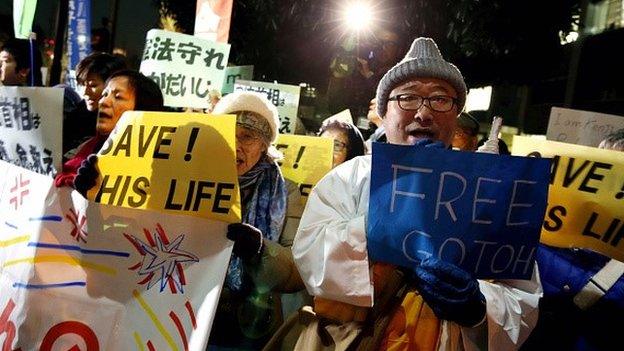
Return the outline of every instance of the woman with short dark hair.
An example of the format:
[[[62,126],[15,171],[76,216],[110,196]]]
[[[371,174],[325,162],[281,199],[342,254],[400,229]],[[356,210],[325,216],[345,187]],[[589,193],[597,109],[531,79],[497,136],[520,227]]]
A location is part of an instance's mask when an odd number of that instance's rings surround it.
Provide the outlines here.
[[[155,82],[136,70],[122,70],[114,73],[110,76],[107,82],[119,77],[125,77],[129,88],[133,89],[135,96],[135,106],[134,110],[145,111],[164,111],[164,100],[159,86]]]
[[[357,156],[361,156],[365,154],[365,143],[362,134],[354,124],[334,120],[323,123],[319,131],[318,135],[322,137],[328,137],[334,139],[333,167],[334,167]]]
[[[98,112],[96,124],[96,134],[80,146],[75,156],[63,164],[63,170],[55,178],[56,187],[65,186],[74,186],[74,179],[81,164],[89,155],[97,152],[112,131],[124,112],[133,110],[150,111],[160,111],[164,109],[163,103],[164,99],[159,87],[156,83],[139,72],[130,70],[124,70],[113,73],[107,80],[98,104]]]
[[[86,106],[88,111],[97,111],[98,103],[107,81],[112,74],[118,71],[128,69],[125,60],[121,57],[111,55],[107,53],[94,53],[81,60],[76,67],[76,75],[77,83],[85,87],[84,95]]]
[[[97,116],[98,108],[98,104],[107,81],[112,74],[116,72],[127,68],[124,58],[104,53],[93,53],[81,60],[76,67],[76,78],[78,85],[84,87],[83,100],[76,102],[75,106],[64,114],[63,131],[63,153],[65,157],[69,158],[73,157],[79,146],[94,135],[94,127]],[[76,95],[73,89],[63,85],[66,96]]]

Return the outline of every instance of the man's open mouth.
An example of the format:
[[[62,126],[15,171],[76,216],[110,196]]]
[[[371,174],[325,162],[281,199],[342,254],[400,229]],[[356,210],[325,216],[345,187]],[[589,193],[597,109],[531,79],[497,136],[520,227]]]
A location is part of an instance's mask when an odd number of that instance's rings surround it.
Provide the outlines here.
[[[416,138],[420,139],[424,139],[429,138],[427,139],[432,139],[435,137],[435,133],[433,131],[424,129],[418,129],[409,132],[409,135],[413,136]]]

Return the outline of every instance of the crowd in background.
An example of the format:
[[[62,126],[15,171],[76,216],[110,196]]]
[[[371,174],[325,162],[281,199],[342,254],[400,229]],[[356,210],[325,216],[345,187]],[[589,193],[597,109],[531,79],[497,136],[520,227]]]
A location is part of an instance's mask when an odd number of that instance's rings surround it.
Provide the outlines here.
[[[236,164],[242,200],[242,223],[228,225],[227,237],[235,243],[210,338],[209,349],[377,350],[542,349],[607,350],[613,338],[624,319],[624,279],[620,275],[598,300],[588,304],[575,299],[604,267],[618,266],[618,262],[586,249],[556,249],[540,243],[536,266],[531,280],[481,280],[455,265],[432,257],[409,269],[368,259],[366,229],[368,218],[372,142],[379,142],[475,152],[483,142],[479,121],[464,110],[467,88],[460,70],[444,59],[433,39],[419,38],[404,44],[389,30],[378,35],[382,46],[381,57],[372,68],[364,58],[357,62],[358,75],[347,75],[340,71],[342,56],[334,58],[329,95],[337,110],[355,103],[358,109],[368,110],[368,119],[377,128],[366,140],[355,124],[330,119],[323,123],[317,135],[333,139],[333,169],[314,187],[304,211],[297,186],[284,178],[277,163],[281,156],[274,146],[278,133],[279,120],[276,108],[261,93],[235,92],[222,97],[217,93],[210,94],[210,113],[236,115]],[[158,85],[137,71],[129,69],[122,57],[96,52],[80,62],[76,70],[77,83],[85,88],[81,95],[65,84],[63,115],[64,166],[55,179],[55,185],[73,187],[84,194],[95,185],[97,153],[125,110],[164,111],[163,97]],[[30,42],[16,39],[5,42],[0,51],[1,77],[3,86],[41,86],[40,62],[33,62]],[[624,131],[620,130],[601,142],[600,148],[624,151]],[[282,294],[301,293],[302,306],[282,306]],[[504,141],[499,140],[499,154],[510,154]]]

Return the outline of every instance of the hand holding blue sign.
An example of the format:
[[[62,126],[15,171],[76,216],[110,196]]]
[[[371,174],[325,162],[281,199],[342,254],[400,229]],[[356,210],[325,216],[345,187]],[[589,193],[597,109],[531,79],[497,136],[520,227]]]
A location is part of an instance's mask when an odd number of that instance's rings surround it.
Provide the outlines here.
[[[417,288],[423,298],[439,318],[456,322],[462,326],[471,327],[480,323],[485,316],[486,311],[485,296],[481,293],[477,280],[464,270],[452,264],[433,258],[426,258],[414,268]]]

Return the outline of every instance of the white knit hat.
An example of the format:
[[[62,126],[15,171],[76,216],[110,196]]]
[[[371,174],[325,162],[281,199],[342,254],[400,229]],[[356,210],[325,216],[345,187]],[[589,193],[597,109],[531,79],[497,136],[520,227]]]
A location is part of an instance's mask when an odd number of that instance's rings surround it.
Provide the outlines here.
[[[269,140],[270,144],[276,141],[278,134],[279,118],[277,109],[267,98],[265,94],[249,91],[236,91],[225,96],[216,104],[212,112],[214,114],[234,114],[238,112],[249,111],[254,113],[264,118],[268,124],[271,134]]]

